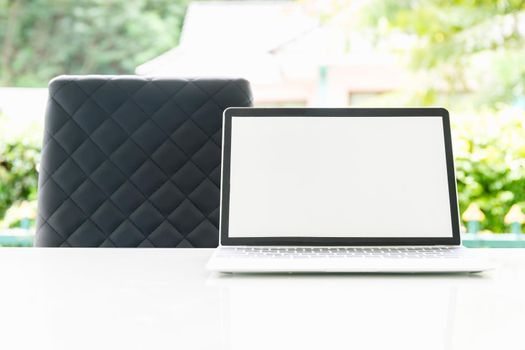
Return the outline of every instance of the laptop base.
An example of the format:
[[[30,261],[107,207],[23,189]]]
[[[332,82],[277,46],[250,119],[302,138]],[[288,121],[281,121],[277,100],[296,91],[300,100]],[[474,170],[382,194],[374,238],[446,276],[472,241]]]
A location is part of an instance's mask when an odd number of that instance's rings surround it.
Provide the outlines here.
[[[298,253],[294,249],[305,249],[304,247],[253,247],[218,247],[209,261],[206,268],[211,271],[231,273],[459,273],[480,272],[494,267],[488,260],[477,258],[473,252],[467,249],[458,247],[440,247],[435,249],[441,254],[433,254],[433,247],[375,247],[351,248],[352,252],[361,249],[365,251],[376,251],[376,254],[337,254],[343,247],[323,248],[312,247],[307,249],[323,249],[334,250],[331,252],[306,254]],[[268,249],[268,256],[259,254],[261,249]],[[279,254],[274,252],[293,250],[288,254]],[[420,253],[425,249],[430,253],[428,257]],[[249,253],[234,253],[244,249]],[[250,253],[250,249],[260,249],[254,253]],[[399,254],[397,248],[402,252],[406,254]]]

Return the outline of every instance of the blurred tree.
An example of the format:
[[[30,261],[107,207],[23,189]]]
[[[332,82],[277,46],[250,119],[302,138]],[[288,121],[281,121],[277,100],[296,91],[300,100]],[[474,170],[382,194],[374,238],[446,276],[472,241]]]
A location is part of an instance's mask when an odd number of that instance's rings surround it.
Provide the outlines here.
[[[470,102],[477,107],[495,109],[509,105],[518,105],[525,107],[525,12],[525,0],[375,0],[370,3],[365,12],[365,22],[369,27],[374,27],[377,40],[389,44],[393,50],[409,50],[411,54],[411,62],[414,69],[430,75],[426,88],[415,95],[420,104],[436,104],[440,93],[457,96],[458,93],[471,95]]]
[[[478,114],[455,120],[453,124],[455,162],[460,211],[464,212],[471,203],[476,203],[487,216],[481,223],[482,229],[494,232],[509,232],[509,228],[504,222],[504,217],[515,203],[525,210],[525,120],[517,114],[510,111],[495,115],[491,113]]]
[[[25,200],[33,201],[36,200],[37,182],[37,173],[36,166],[40,151],[40,147],[34,145],[28,142],[20,141],[5,143],[0,139],[0,221],[8,209],[13,205]]]
[[[189,0],[50,0],[0,0],[0,86],[43,86],[54,76],[61,74],[133,74],[136,66],[177,45],[186,7]]]

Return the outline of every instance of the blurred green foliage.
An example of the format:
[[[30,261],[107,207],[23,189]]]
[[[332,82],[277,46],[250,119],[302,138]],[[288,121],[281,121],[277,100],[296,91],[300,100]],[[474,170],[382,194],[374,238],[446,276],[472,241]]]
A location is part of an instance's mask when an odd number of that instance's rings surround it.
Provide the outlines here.
[[[4,142],[4,139],[0,139],[0,220],[3,218],[6,212],[10,207],[23,201],[32,201],[36,200],[37,184],[37,162],[39,158],[40,151],[40,147],[28,142],[21,141],[14,141]]]
[[[453,120],[455,160],[460,212],[464,212],[470,203],[477,203],[486,216],[485,220],[481,224],[483,230],[494,232],[509,232],[509,228],[504,223],[504,217],[513,204],[518,204],[525,210],[525,118],[517,112],[510,111],[499,114],[478,114],[471,116],[466,116]]]
[[[45,86],[52,77],[62,74],[133,74],[135,67],[177,45],[188,0],[59,0],[0,0],[0,86]]]
[[[428,76],[423,90],[420,85],[415,95],[414,103],[428,105],[443,102],[438,98],[444,95],[453,96],[460,94],[472,106],[496,109],[504,108],[509,104],[520,104],[525,107],[525,18],[525,1],[521,0],[374,0],[366,7],[364,24],[374,29],[376,41],[388,45],[394,51],[410,57],[411,68]]]

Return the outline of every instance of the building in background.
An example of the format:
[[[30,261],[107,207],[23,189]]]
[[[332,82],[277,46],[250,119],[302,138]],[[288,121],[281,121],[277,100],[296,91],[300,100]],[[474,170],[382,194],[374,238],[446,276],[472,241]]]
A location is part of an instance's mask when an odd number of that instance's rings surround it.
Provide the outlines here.
[[[214,1],[210,2],[194,2],[189,5],[182,30],[180,45],[136,68],[136,73],[141,75],[198,77],[203,76],[228,76],[243,77],[251,81],[256,106],[337,106],[358,105],[366,98],[395,90],[407,83],[408,74],[393,56],[375,52],[370,41],[351,35],[361,1],[335,16],[326,23],[322,23],[308,12],[308,8],[297,2],[251,1]]]

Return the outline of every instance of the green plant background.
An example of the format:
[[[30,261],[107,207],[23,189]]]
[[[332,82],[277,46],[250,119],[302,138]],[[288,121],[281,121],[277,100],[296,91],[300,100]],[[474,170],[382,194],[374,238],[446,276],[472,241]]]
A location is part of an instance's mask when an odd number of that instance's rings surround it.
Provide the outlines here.
[[[18,140],[17,141],[0,144],[0,218],[3,218],[10,207],[20,201],[33,201],[36,199],[37,187],[37,176],[36,165],[40,150],[38,146]]]
[[[525,210],[525,127],[523,118],[518,112],[500,113],[501,114],[476,115],[453,121],[455,160],[460,212],[464,212],[470,203],[477,203],[486,216],[480,227],[484,230],[498,233],[509,232],[509,228],[504,224],[503,220],[505,215],[513,204],[518,204]]]
[[[359,28],[349,29],[348,50],[352,49],[352,36],[358,34],[374,43],[378,50],[397,54],[417,76],[423,76],[421,83],[369,100],[367,104],[386,106],[445,106],[451,111],[460,208],[462,213],[470,203],[477,203],[487,216],[481,224],[483,231],[500,232],[509,231],[502,219],[512,204],[518,204],[525,210],[525,40],[522,28],[525,21],[525,0],[371,0],[359,13]],[[89,0],[85,1],[63,0],[0,0],[0,85],[45,87],[50,78],[60,74],[132,74],[136,66],[177,45],[188,0]],[[20,125],[13,115],[8,119],[0,117],[0,229],[18,225],[29,207],[34,207],[36,197],[37,173],[42,125]],[[325,24],[353,4],[352,0],[298,0],[306,5],[321,4],[315,12]],[[407,44],[400,45],[399,36],[409,39]]]

